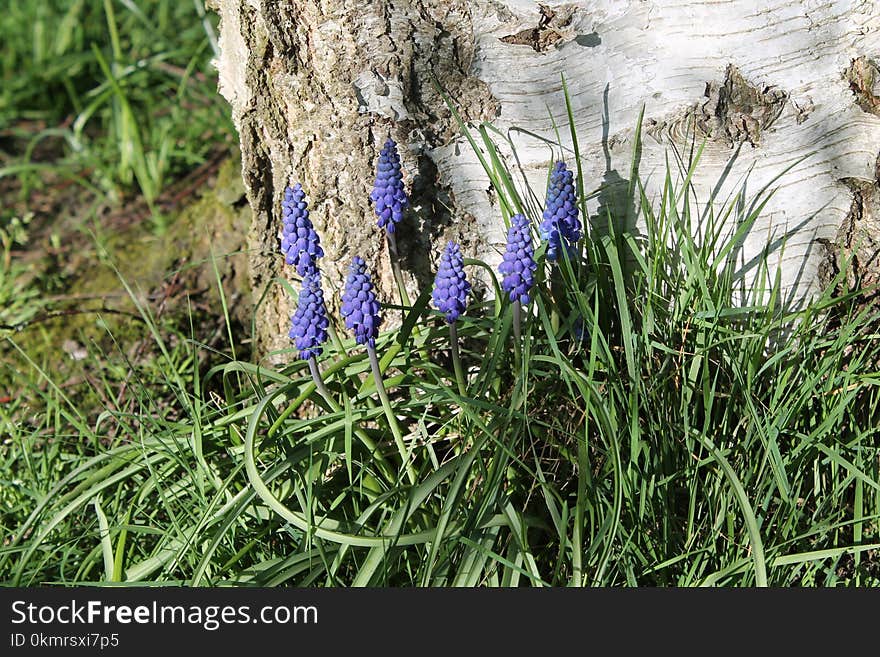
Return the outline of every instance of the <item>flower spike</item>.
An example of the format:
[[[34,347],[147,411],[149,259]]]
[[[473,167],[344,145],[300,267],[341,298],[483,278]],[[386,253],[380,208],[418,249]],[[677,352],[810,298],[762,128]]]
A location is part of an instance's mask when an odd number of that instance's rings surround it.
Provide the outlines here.
[[[447,323],[453,324],[466,309],[467,299],[471,286],[466,278],[463,267],[463,258],[459,245],[449,241],[441,258],[439,267],[436,276],[432,296],[435,307],[441,312],[445,313]]]
[[[396,144],[390,137],[385,143],[379,155],[377,165],[377,171],[373,190],[370,196],[374,204],[375,212],[378,218],[378,226],[385,229],[389,234],[393,234],[398,223],[402,220],[404,211],[408,206],[408,199],[404,189],[401,168],[401,163]]]
[[[329,323],[318,271],[314,270],[306,275],[303,281],[302,289],[299,296],[296,310],[291,320],[290,338],[295,341],[295,345],[299,352],[299,357],[304,360],[320,356],[322,352],[322,345],[327,339]]]
[[[537,268],[534,258],[534,249],[531,238],[528,220],[521,214],[516,214],[511,219],[511,224],[508,231],[506,251],[502,262],[499,266],[499,271],[503,276],[501,287],[508,295],[511,302],[528,305],[530,298],[529,292],[534,284],[534,273]]]
[[[354,332],[357,343],[373,348],[382,319],[379,313],[380,307],[373,289],[373,285],[364,260],[359,257],[355,256],[351,263],[342,298],[341,314],[345,321],[346,327]]]
[[[539,227],[540,238],[548,243],[547,252],[547,259],[552,262],[558,259],[560,248],[564,246],[572,255],[574,245],[581,239],[581,225],[574,186],[573,174],[562,161],[557,161],[550,176],[545,209],[543,213],[543,220]]]
[[[300,184],[296,183],[293,187],[287,187],[282,204],[282,218],[283,226],[282,230],[281,249],[287,264],[295,266],[297,273],[304,277],[317,269],[317,259],[324,255],[319,238],[309,218],[309,214],[304,192]]]

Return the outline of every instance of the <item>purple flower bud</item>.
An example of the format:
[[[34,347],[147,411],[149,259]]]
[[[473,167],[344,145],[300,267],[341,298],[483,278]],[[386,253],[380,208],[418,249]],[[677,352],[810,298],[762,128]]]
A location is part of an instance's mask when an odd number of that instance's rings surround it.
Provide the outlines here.
[[[304,360],[319,356],[322,352],[322,344],[327,340],[327,329],[329,325],[323,294],[320,283],[320,275],[317,269],[306,274],[304,278],[295,313],[291,319],[292,326],[289,332],[289,337],[295,341],[295,346],[300,352],[299,357]]]
[[[529,292],[534,284],[534,273],[537,268],[534,258],[534,249],[531,238],[528,220],[521,214],[516,214],[511,219],[511,224],[508,231],[506,251],[502,262],[499,266],[500,273],[504,275],[501,286],[504,291],[508,293],[510,301],[527,305],[530,300]]]
[[[573,254],[573,247],[581,238],[581,229],[572,172],[568,170],[563,161],[557,161],[550,177],[543,219],[539,227],[539,236],[548,243],[546,254],[549,261],[556,261],[559,255],[559,249],[564,245],[568,250],[569,254]]]
[[[466,279],[463,267],[463,258],[459,245],[449,241],[441,258],[438,270],[435,279],[432,297],[434,305],[440,312],[445,313],[447,323],[454,323],[466,309],[467,299],[471,286]]]
[[[366,263],[359,257],[355,256],[352,261],[342,297],[341,314],[345,321],[346,328],[354,332],[357,343],[374,347],[382,320],[379,314],[380,307],[374,292],[370,276],[366,269]]]
[[[292,188],[288,187],[285,191],[285,196],[282,202],[282,230],[281,249],[287,264],[294,265],[298,274],[304,277],[317,268],[317,259],[324,255],[318,236],[310,220],[305,195],[300,184],[296,183]]]
[[[402,220],[403,213],[408,206],[408,200],[404,189],[399,156],[395,142],[389,138],[385,143],[378,157],[376,177],[373,190],[370,196],[374,204],[375,212],[378,218],[378,227],[386,229],[388,233],[394,233],[396,224]]]

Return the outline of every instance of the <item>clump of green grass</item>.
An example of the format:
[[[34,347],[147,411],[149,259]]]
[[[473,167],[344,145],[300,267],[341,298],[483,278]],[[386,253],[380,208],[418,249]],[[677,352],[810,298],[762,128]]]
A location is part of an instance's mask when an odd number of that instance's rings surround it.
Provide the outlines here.
[[[0,140],[7,154],[0,163],[0,177],[13,176],[20,180],[23,193],[45,182],[45,175],[72,179],[94,192],[114,200],[135,189],[151,206],[168,182],[204,161],[215,148],[226,148],[233,133],[228,108],[216,92],[216,77],[209,63],[216,47],[212,24],[200,2],[92,0],[49,0],[37,3],[13,3],[0,17],[0,30],[5,40],[0,62]]]
[[[633,166],[630,182],[642,230],[626,233],[624,217],[596,217],[580,258],[545,271],[523,323],[522,346],[514,345],[511,307],[500,297],[472,304],[458,323],[466,381],[462,392],[456,384],[445,324],[428,309],[428,289],[403,312],[402,327],[381,333],[376,347],[396,422],[403,430],[404,459],[376,393],[366,354],[351,341],[334,335],[320,362],[325,384],[335,404],[320,396],[304,360],[278,370],[228,357],[207,371],[201,366],[195,333],[170,343],[145,306],[140,314],[159,351],[160,373],[135,379],[131,412],[109,409],[95,420],[84,419],[47,372],[42,399],[50,411],[35,422],[19,409],[0,406],[0,418],[11,437],[3,447],[4,511],[0,579],[13,583],[112,581],[201,585],[503,585],[877,585],[880,542],[880,385],[877,311],[859,305],[859,293],[846,289],[844,272],[804,308],[786,309],[778,282],[766,265],[749,285],[737,274],[737,251],[771,191],[752,199],[735,198],[701,219],[702,242],[692,239],[697,216],[689,183],[700,155],[681,172],[670,167],[660,199],[647,198]],[[538,221],[484,129],[480,141],[472,137],[504,207]],[[465,263],[484,270],[497,291],[497,280],[483,262]],[[722,228],[732,216],[740,228],[731,236]]]
[[[93,296],[105,294],[106,289],[72,291],[96,259],[88,233],[95,230],[101,238],[144,218],[150,230],[161,232],[200,186],[197,182],[215,167],[234,141],[228,106],[216,92],[216,74],[209,62],[215,51],[214,16],[207,16],[202,2],[158,0],[49,0],[37,3],[13,3],[0,14],[0,33],[5,35],[0,60],[0,246],[0,364],[4,371],[16,352],[6,348],[5,336],[27,327],[28,333],[16,337],[29,347],[40,341],[55,358],[66,335],[53,329],[68,318],[82,319],[100,302]],[[17,395],[0,370],[0,398]],[[58,378],[66,368],[60,364],[51,371]],[[25,377],[22,386],[30,386],[32,377]]]
[[[29,268],[25,265],[14,261],[12,257],[13,248],[24,246],[28,242],[27,229],[31,217],[22,217],[12,216],[5,226],[0,226],[0,327],[20,325],[33,317],[40,305],[37,289],[28,284],[27,277]]]

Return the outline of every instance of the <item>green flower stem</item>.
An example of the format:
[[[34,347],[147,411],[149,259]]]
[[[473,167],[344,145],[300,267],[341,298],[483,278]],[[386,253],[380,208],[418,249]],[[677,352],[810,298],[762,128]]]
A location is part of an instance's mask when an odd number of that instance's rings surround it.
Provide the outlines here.
[[[518,301],[513,304],[513,332],[517,348],[521,348],[521,326],[522,306]]]
[[[524,347],[522,342],[521,333],[521,328],[522,306],[517,300],[513,306],[513,330],[515,342],[514,349],[514,362],[516,371],[520,372]]]
[[[318,391],[325,400],[332,411],[337,413],[342,412],[342,409],[335,400],[324,382],[315,358],[311,357],[308,362],[311,375]],[[376,458],[377,462],[382,470],[384,475],[390,479],[393,472],[390,466],[382,455],[375,442],[361,429],[355,429],[354,432],[358,437],[364,446],[369,452],[370,456]]]
[[[416,480],[416,475],[415,470],[409,458],[403,439],[402,433],[392,408],[385,389],[379,364],[377,355],[374,347],[367,345],[367,350],[378,394],[384,410],[397,447],[411,484],[415,484]]]
[[[311,375],[318,391],[331,407],[336,404],[325,385],[317,365],[316,358],[312,356],[308,358],[308,363]]]
[[[561,322],[560,309],[566,300],[565,289],[562,283],[559,267],[551,264],[549,275],[549,285],[551,296],[553,300],[553,306],[550,315],[550,323],[554,334],[558,334]]]
[[[406,291],[399,263],[400,259],[395,235],[386,231],[389,247],[392,270],[401,300],[401,304],[406,308],[412,308],[412,304]],[[416,338],[421,338],[421,333],[417,323],[412,327],[412,335]],[[427,359],[427,354],[422,352],[421,348],[417,347],[417,351],[423,359]],[[405,311],[402,317],[406,317]]]
[[[392,270],[397,285],[401,300],[401,304],[406,307],[411,307],[411,303],[405,288],[399,262],[399,253],[397,248],[396,239],[394,234],[386,231],[391,259]]]
[[[459,352],[458,341],[459,343],[456,324],[454,322],[449,324],[451,352],[456,378],[460,395],[465,396],[467,387]]]

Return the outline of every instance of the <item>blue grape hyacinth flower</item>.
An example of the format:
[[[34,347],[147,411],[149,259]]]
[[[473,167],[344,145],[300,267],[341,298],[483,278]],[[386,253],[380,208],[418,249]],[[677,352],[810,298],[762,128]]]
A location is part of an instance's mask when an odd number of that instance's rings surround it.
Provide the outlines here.
[[[392,407],[383,382],[381,369],[375,347],[375,343],[382,319],[379,314],[380,309],[365,262],[362,258],[355,256],[350,266],[342,298],[341,314],[348,329],[354,332],[357,343],[365,346],[376,387],[385,415],[410,483],[415,483],[417,478],[416,472],[403,439],[403,435]]]
[[[466,278],[463,267],[463,257],[459,245],[453,242],[449,242],[444,250],[435,279],[432,297],[435,307],[446,316],[446,321],[450,324],[454,323],[465,310],[467,303],[467,299],[471,286]]]
[[[282,232],[281,249],[287,264],[295,266],[297,273],[304,277],[317,269],[317,259],[324,255],[319,238],[309,218],[309,213],[304,192],[300,184],[296,183],[293,187],[287,187],[282,204]]]
[[[378,336],[379,327],[382,321],[379,313],[380,309],[365,262],[362,258],[355,256],[351,263],[342,298],[341,314],[344,319],[346,328],[353,331],[358,344],[366,345],[371,349],[375,347],[375,341]]]
[[[539,236],[548,244],[546,254],[549,261],[554,261],[558,259],[561,248],[565,247],[572,256],[575,244],[580,240],[582,230],[574,185],[573,174],[562,161],[558,161],[551,172],[543,218],[539,228]]]
[[[498,270],[503,276],[501,287],[508,295],[511,302],[528,305],[530,298],[530,291],[535,282],[534,273],[538,267],[534,259],[534,248],[532,243],[528,220],[521,214],[516,214],[511,219],[511,224],[508,231],[506,251]]]
[[[374,204],[375,212],[378,218],[378,226],[385,229],[390,235],[395,232],[396,225],[402,220],[404,211],[408,206],[408,199],[404,189],[400,159],[395,142],[389,138],[385,143],[378,157],[376,176],[373,189],[370,196]]]
[[[296,310],[291,319],[291,327],[289,334],[299,352],[299,357],[304,360],[315,358],[321,355],[323,343],[327,340],[329,322],[320,281],[320,273],[316,270],[307,274],[303,280],[302,289],[299,296]]]

